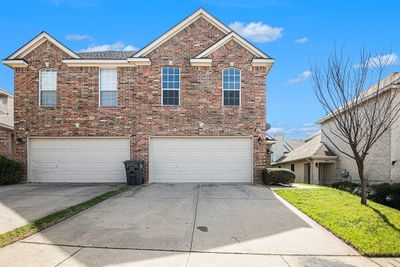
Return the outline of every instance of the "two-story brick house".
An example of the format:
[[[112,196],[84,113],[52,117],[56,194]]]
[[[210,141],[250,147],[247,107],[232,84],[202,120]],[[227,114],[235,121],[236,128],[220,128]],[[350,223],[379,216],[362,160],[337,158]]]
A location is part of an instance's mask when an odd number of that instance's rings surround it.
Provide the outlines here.
[[[258,182],[260,177],[260,169],[268,165],[265,140],[266,126],[266,75],[275,61],[202,9],[199,9],[153,42],[137,52],[108,52],[74,53],[44,31],[2,62],[14,69],[15,89],[15,121],[16,159],[26,166],[26,180],[30,182],[121,182],[125,180],[123,162],[129,158],[145,160],[146,182]]]

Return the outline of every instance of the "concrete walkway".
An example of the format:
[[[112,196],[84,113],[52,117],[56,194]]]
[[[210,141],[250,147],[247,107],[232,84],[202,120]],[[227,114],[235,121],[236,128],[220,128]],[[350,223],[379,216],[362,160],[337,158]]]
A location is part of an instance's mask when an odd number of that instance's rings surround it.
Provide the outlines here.
[[[17,184],[17,185],[0,186],[0,234],[12,230],[49,214],[66,208],[88,200],[111,190],[121,185],[89,184]]]
[[[0,266],[173,266],[381,266],[369,259],[359,256],[357,252],[294,208],[278,199],[270,190],[263,186],[244,184],[226,184],[222,185],[208,184],[152,184],[135,191],[131,191],[104,202],[65,221],[29,238],[0,250]]]

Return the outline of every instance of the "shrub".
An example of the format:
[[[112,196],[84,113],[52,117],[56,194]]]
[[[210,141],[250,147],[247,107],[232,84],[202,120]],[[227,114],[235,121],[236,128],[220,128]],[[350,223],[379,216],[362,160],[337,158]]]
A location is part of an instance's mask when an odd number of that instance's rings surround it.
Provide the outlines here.
[[[22,174],[22,169],[21,165],[17,162],[13,160],[7,158],[3,156],[0,156],[0,185],[3,184],[14,184],[19,182]]]
[[[370,187],[371,188],[369,196],[369,200],[370,199],[376,202],[389,206],[400,210],[400,183],[388,184],[390,183],[383,183],[381,184],[377,184]]]
[[[368,199],[387,206],[395,208],[400,210],[400,183],[388,184],[390,183],[384,183],[380,184],[370,185],[367,190],[368,194]],[[361,186],[358,184],[350,182],[338,182],[331,185],[332,187],[360,196],[361,194]]]
[[[359,195],[361,194],[361,189],[360,185],[352,182],[345,181],[343,182],[337,182],[332,184],[331,187],[344,191],[354,194]]]
[[[295,178],[295,173],[292,171],[288,169],[280,168],[268,168],[262,170],[262,178],[263,182],[267,185],[280,184],[290,184],[294,182]]]

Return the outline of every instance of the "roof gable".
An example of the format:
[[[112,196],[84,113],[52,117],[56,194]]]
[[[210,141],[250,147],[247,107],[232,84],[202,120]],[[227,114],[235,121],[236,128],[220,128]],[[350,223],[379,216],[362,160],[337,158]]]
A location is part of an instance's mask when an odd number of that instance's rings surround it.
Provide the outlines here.
[[[76,59],[80,58],[78,55],[62,44],[54,38],[47,33],[46,32],[42,32],[37,36],[30,41],[15,52],[6,59],[7,60],[12,60],[21,59],[46,41],[49,41],[72,58]]]
[[[196,55],[196,59],[205,58],[206,58],[212,53],[222,47],[227,43],[232,40],[239,44],[258,58],[267,59],[271,59],[271,58],[253,45],[249,42],[234,32],[231,32],[219,41],[201,53],[197,56]]]
[[[231,33],[231,29],[225,25],[206,11],[204,9],[200,8],[185,19],[176,25],[161,36],[152,42],[148,45],[137,52],[133,57],[142,57],[147,55],[161,45],[170,39],[191,24],[201,18],[205,19],[208,22],[220,30],[225,34]]]

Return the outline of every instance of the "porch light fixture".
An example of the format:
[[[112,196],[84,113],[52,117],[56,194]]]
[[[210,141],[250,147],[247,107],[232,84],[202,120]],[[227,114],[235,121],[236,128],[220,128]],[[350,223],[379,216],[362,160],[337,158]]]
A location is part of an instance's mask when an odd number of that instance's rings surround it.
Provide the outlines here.
[[[16,138],[16,139],[15,143],[18,144],[16,145],[23,144],[23,142],[22,138]]]

